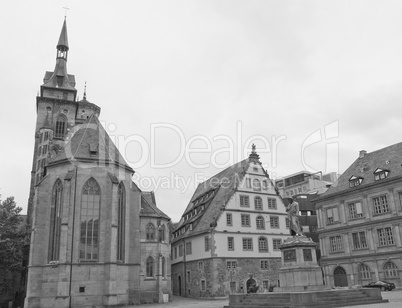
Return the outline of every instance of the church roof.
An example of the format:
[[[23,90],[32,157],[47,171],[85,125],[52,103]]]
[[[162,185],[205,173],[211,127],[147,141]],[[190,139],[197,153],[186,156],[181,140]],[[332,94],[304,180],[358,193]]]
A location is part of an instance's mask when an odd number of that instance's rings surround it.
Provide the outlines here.
[[[164,218],[168,220],[170,220],[170,218],[156,206],[156,202],[154,192],[142,192],[141,195],[141,207],[140,216],[145,217],[143,216],[149,217]]]
[[[383,183],[402,176],[402,142],[401,142],[370,153],[361,150],[361,154],[339,178],[337,182],[332,185],[325,193],[320,196],[317,200],[324,199],[333,195],[345,192],[366,188],[378,183]],[[379,169],[388,171],[386,178],[379,180],[375,180],[374,173]],[[350,187],[350,179],[361,179],[361,183],[353,187]]]
[[[188,224],[192,224],[192,228],[188,228],[185,234],[183,234],[173,240],[175,241],[180,238],[202,233],[206,232],[216,225],[218,219],[224,209],[226,204],[235,192],[239,183],[243,178],[251,162],[259,163],[253,155],[252,156],[227,168],[221,172],[215,175],[199,185],[193,195],[183,215],[183,217],[189,213],[194,209],[204,204],[204,211],[185,221],[182,217],[180,222],[176,227],[177,230]],[[196,202],[201,199],[202,201]]]
[[[74,131],[70,137],[70,139],[62,150],[49,162],[49,166],[67,162],[74,163],[75,161],[86,162],[100,162],[106,164],[112,163],[124,168],[131,172],[135,172],[126,162],[108,135],[96,116],[92,115],[85,123],[74,127],[75,133]]]

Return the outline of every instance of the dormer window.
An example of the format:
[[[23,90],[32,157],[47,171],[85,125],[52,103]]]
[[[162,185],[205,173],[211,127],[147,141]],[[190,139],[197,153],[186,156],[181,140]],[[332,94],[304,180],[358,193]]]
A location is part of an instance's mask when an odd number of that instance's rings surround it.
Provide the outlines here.
[[[374,178],[376,181],[379,180],[384,179],[388,176],[389,172],[389,170],[378,168],[374,171]]]
[[[362,183],[363,179],[364,178],[360,177],[352,176],[349,180],[349,185],[350,187],[354,187],[358,186]]]

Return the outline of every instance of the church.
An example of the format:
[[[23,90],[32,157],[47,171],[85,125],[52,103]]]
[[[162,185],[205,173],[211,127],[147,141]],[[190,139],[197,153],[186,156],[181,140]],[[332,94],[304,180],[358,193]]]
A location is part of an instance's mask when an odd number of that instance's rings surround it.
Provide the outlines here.
[[[170,248],[170,218],[157,207],[154,192],[143,192],[131,179],[135,171],[128,165],[99,121],[100,107],[88,101],[85,92],[82,100],[78,101],[75,86],[75,76],[67,73],[67,62],[69,50],[66,21],[65,19],[57,45],[56,64],[53,72],[46,71],[37,99],[37,115],[28,214],[28,218],[32,227],[25,307],[110,307],[166,301],[171,297]]]

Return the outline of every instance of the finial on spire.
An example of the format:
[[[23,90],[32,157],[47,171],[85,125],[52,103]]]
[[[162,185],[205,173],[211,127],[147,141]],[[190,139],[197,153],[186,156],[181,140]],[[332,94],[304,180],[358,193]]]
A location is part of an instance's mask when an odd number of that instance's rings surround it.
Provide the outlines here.
[[[86,86],[87,82],[85,80],[84,92],[83,96],[83,100],[86,100]]]
[[[65,11],[65,16],[64,16],[66,20],[67,13],[67,9],[68,11],[69,9],[67,6],[67,5],[64,7],[63,8]]]
[[[256,147],[255,144],[252,144],[252,150],[249,156],[249,158],[250,160],[255,162],[259,162],[259,156],[256,151]]]

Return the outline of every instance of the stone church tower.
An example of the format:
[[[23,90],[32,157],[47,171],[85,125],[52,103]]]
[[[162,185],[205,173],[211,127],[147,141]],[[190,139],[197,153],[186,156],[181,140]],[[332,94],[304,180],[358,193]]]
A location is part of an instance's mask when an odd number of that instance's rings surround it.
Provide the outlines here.
[[[150,302],[160,302],[171,295],[170,274],[170,264],[169,217],[157,208],[154,193],[142,192],[131,179],[134,171],[126,162],[98,120],[100,108],[84,99],[77,102],[74,76],[67,73],[66,65],[69,48],[68,43],[66,22],[65,20],[57,46],[56,66],[53,72],[46,72],[40,94],[37,98],[37,117],[30,197],[29,215],[32,226],[27,289],[25,307],[115,307]]]

